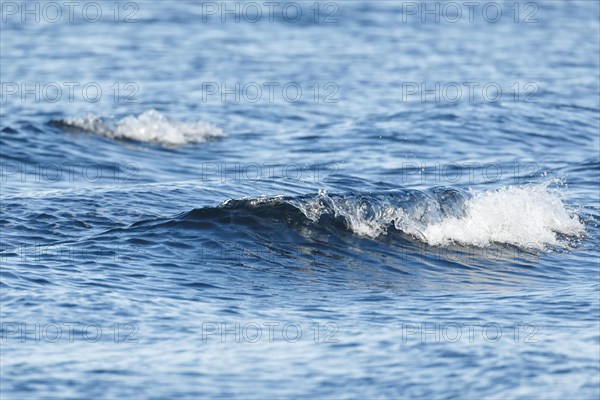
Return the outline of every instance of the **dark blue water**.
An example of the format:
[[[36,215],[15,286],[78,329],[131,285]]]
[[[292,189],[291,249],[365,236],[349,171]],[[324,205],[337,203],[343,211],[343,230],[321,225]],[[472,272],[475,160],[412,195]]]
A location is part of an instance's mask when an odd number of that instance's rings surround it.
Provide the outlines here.
[[[62,2],[2,2],[1,48],[2,114],[1,129],[1,398],[93,398],[235,397],[246,398],[596,398],[600,395],[599,154],[600,9],[598,1],[482,3],[473,10],[461,3],[370,1],[246,3],[152,1],[79,3],[72,11]]]

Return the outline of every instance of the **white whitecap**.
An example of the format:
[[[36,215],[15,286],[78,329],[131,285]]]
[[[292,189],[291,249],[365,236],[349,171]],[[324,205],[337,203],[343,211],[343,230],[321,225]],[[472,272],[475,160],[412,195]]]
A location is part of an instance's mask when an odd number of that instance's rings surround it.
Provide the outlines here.
[[[179,146],[196,143],[203,143],[212,138],[217,138],[225,136],[223,130],[213,125],[203,122],[180,122],[169,119],[157,110],[151,109],[137,116],[131,115],[115,121],[91,115],[86,117],[66,118],[60,121],[64,125],[81,129],[96,134],[111,138],[135,140],[145,142],[152,142],[168,146]]]
[[[465,203],[465,216],[458,218],[454,217],[446,218],[439,223],[426,226],[421,232],[429,245],[443,245],[455,243],[484,247],[493,243],[504,243],[521,247],[541,250],[549,246],[563,246],[557,235],[578,236],[584,233],[584,228],[577,215],[568,211],[557,192],[549,191],[546,185],[530,185],[532,186],[509,187],[477,193]]]
[[[430,245],[443,246],[458,244],[484,247],[495,243],[515,245],[521,248],[541,250],[554,246],[564,247],[569,244],[560,238],[584,235],[584,227],[576,214],[569,211],[561,199],[559,192],[548,189],[547,184],[538,185],[513,186],[471,194],[462,201],[460,197],[451,202],[448,198],[442,199],[431,196],[423,196],[413,201],[400,203],[396,200],[385,198],[371,198],[367,201],[347,196],[330,196],[323,192],[312,198],[293,202],[308,218],[316,222],[320,219],[321,215],[329,213],[344,218],[349,229],[359,235],[374,238],[387,233],[387,229],[392,226]],[[443,207],[453,207],[453,212],[443,212]]]

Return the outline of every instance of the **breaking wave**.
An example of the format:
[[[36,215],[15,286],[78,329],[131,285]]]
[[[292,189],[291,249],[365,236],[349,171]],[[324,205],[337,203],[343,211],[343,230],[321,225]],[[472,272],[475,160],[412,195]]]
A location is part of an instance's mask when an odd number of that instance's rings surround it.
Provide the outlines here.
[[[494,244],[506,244],[528,249],[543,250],[552,247],[569,247],[568,238],[579,237],[586,231],[577,214],[567,209],[558,191],[550,190],[546,185],[515,186],[475,193],[449,188],[434,188],[426,191],[408,190],[363,194],[330,194],[323,192],[312,195],[293,197],[264,197],[226,201],[215,208],[196,209],[186,214],[184,218],[204,219],[222,216],[232,223],[247,221],[249,215],[254,218],[290,221],[300,218],[314,224],[324,225],[330,223],[331,217],[342,220],[345,227],[357,235],[375,238],[387,234],[389,229],[396,229],[432,246],[447,246],[457,244],[484,247]]]
[[[180,146],[188,144],[203,143],[210,139],[226,136],[222,129],[210,124],[202,122],[179,122],[171,120],[157,110],[151,109],[137,116],[131,115],[118,120],[89,115],[85,117],[67,118],[51,122],[55,125],[64,128],[73,128],[114,139],[122,139],[156,143],[167,146]]]

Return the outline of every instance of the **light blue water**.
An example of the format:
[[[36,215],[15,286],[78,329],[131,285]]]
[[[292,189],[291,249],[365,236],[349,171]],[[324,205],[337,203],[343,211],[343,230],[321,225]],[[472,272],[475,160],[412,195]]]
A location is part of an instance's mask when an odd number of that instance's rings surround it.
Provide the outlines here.
[[[30,2],[27,16],[21,3],[3,2],[0,40],[2,85],[1,160],[1,398],[161,398],[167,397],[315,398],[596,398],[600,395],[599,154],[600,9],[598,1],[496,3],[503,15],[493,23],[496,6],[484,2],[472,13],[460,2],[457,10],[440,3],[437,15],[434,2],[358,1],[280,3],[271,14],[265,2],[241,3],[227,2],[81,2],[70,21],[67,5],[56,2],[63,15],[58,20],[48,2]]]

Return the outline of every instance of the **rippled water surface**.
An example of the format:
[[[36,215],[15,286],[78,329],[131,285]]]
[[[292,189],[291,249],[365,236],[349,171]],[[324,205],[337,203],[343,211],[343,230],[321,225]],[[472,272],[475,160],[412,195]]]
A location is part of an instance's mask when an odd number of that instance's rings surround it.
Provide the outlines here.
[[[59,20],[45,2],[38,2],[40,15],[24,15],[21,2],[3,2],[1,33],[2,116],[1,127],[1,398],[161,398],[168,397],[313,398],[596,398],[600,395],[599,132],[600,9],[598,1],[495,3],[503,14],[493,22],[495,8],[483,2],[469,20],[468,7],[457,3],[462,15],[440,3],[385,1],[282,2],[271,12],[265,3],[166,1],[94,2],[102,14],[95,23],[92,9],[75,8],[72,21],[64,2]]]

